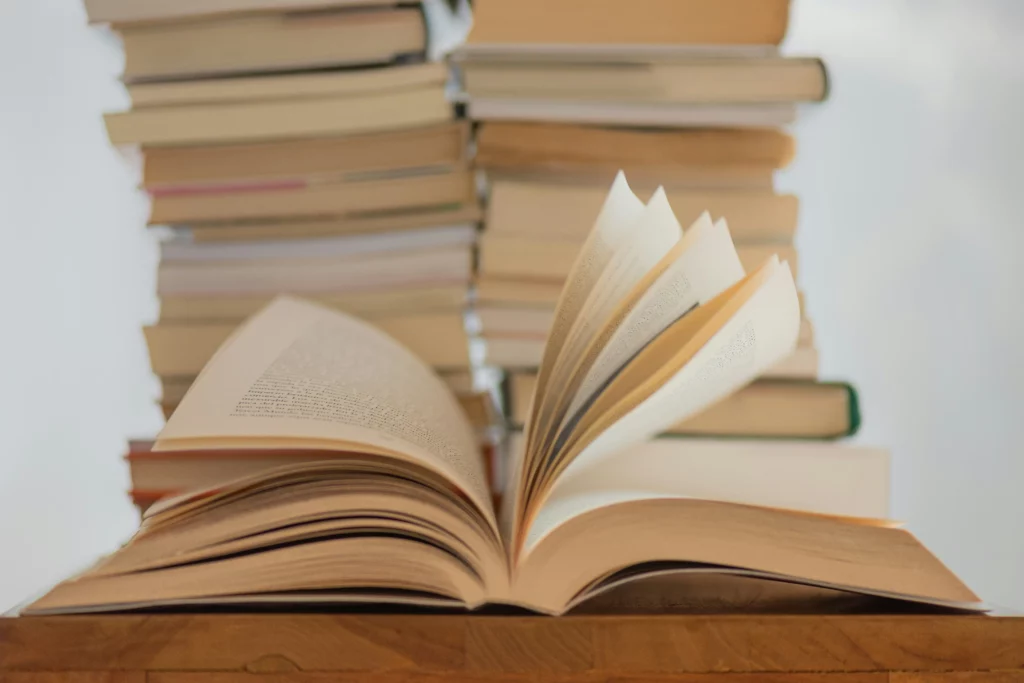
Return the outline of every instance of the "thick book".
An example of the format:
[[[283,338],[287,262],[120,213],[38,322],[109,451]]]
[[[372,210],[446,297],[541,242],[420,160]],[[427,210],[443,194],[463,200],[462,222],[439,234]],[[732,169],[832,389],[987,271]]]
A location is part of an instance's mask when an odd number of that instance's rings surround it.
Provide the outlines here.
[[[612,178],[619,168],[624,168],[632,179],[648,179],[674,187],[772,188],[772,172],[789,164],[794,154],[794,139],[782,131],[769,129],[689,129],[671,130],[631,129],[551,123],[517,123],[496,121],[482,123],[477,129],[475,165],[488,171],[491,177],[504,175]]]
[[[734,128],[769,128],[786,126],[795,122],[797,113],[796,105],[791,103],[735,104],[696,104],[625,102],[610,101],[594,102],[569,101],[539,98],[499,97],[481,97],[469,98],[467,113],[471,119],[481,121],[562,122],[597,125],[647,127],[664,129],[721,127]]]
[[[569,274],[574,261],[584,245],[583,241],[577,240],[514,234],[508,235],[498,231],[486,230],[480,239],[478,271],[481,275],[512,279],[531,279],[563,282]],[[749,269],[772,253],[778,253],[790,262],[791,270],[797,272],[797,250],[793,245],[769,243],[743,244],[736,249],[745,268]]]
[[[445,95],[442,79],[435,83],[427,83],[418,86],[305,99],[299,98],[143,107],[124,112],[105,114],[107,134],[113,144],[153,146],[166,145],[190,145],[253,142],[279,139],[357,134],[439,124],[453,119],[453,110]]]
[[[504,236],[525,236],[582,242],[586,237],[592,217],[600,208],[604,190],[597,183],[581,182],[549,182],[497,179],[491,185],[487,212],[487,233]],[[794,238],[798,220],[799,200],[793,195],[776,194],[769,190],[736,191],[732,190],[696,190],[667,185],[668,198],[677,214],[685,221],[694,219],[706,210],[714,217],[728,216],[731,234],[735,240],[744,244],[768,242],[775,243],[790,243]],[[653,187],[642,187],[643,191],[654,191]]]
[[[655,45],[778,45],[784,38],[788,24],[790,0],[635,0],[629,3],[612,0],[478,0],[474,4],[474,24],[468,38],[468,44],[495,44],[503,46],[571,45],[576,46],[611,44]]]
[[[212,243],[257,240],[287,240],[292,239],[326,237],[471,224],[478,224],[482,218],[482,212],[477,201],[466,204],[424,207],[417,207],[409,209],[369,211],[335,216],[256,220],[243,220],[208,222],[193,222],[188,225],[189,233],[196,242]]]
[[[976,596],[910,533],[887,521],[864,516],[860,501],[833,497],[774,500],[771,486],[730,486],[726,477],[695,491],[688,473],[667,460],[665,468],[638,468],[631,448],[733,392],[794,349],[801,317],[792,273],[774,256],[745,274],[723,223],[704,216],[683,232],[661,192],[644,205],[620,178],[615,183],[565,287],[540,370],[521,457],[513,465],[504,511],[495,510],[473,429],[442,380],[403,346],[367,322],[299,300],[279,298],[233,334],[205,367],[154,444],[155,451],[187,455],[203,450],[293,454],[291,462],[158,503],[149,510],[137,535],[111,556],[26,607],[25,614],[68,613],[183,605],[391,603],[477,608],[487,604],[515,605],[546,614],[561,614],[619,584],[672,571],[740,574],[967,609],[982,609]],[[626,487],[614,473],[631,472]]]
[[[305,297],[314,302],[364,318],[370,319],[403,313],[461,312],[469,306],[469,291],[466,283],[438,286],[418,286],[372,291],[357,291]],[[258,295],[166,295],[161,297],[159,322],[164,323],[240,323],[270,303],[274,296],[270,294]]]
[[[224,322],[220,323],[161,323],[143,328],[153,372],[162,377],[188,377],[197,375],[220,347],[237,329],[237,323]],[[445,313],[418,313],[376,318],[374,324],[408,347],[423,363],[436,368],[466,368],[470,366],[469,339],[465,329],[461,311]]]
[[[124,24],[135,22],[156,22],[195,17],[208,17],[241,12],[292,11],[349,7],[384,6],[399,4],[394,0],[85,0],[85,6],[90,22]],[[402,0],[403,4],[417,4],[417,0]]]
[[[762,439],[834,439],[854,435],[860,427],[861,417],[858,395],[853,385],[843,382],[825,382],[760,379],[681,422],[671,425],[663,433],[670,436],[735,437]],[[512,426],[521,428],[528,418],[529,406],[537,381],[535,372],[515,372],[509,374],[505,388],[508,419]]]
[[[265,259],[236,262],[202,262],[162,263],[157,270],[157,294],[186,296],[201,295],[269,295],[283,292],[297,294],[330,295],[345,293],[380,291],[420,286],[432,288],[460,284],[468,287],[472,276],[473,244],[461,246],[397,251],[351,257],[292,259]]]
[[[152,194],[253,187],[283,187],[301,180],[322,179],[356,180],[363,178],[387,177],[420,169],[457,166],[465,161],[468,127],[465,122],[450,122],[442,125],[362,135],[276,141],[267,143],[174,147],[156,147],[145,150],[142,185]]]
[[[332,216],[390,210],[402,210],[470,204],[476,200],[474,177],[468,169],[455,167],[448,169],[432,169],[416,173],[354,179],[299,179],[290,182],[262,186],[220,187],[182,192],[156,193],[152,196],[149,223],[154,225],[237,220],[264,220]]]
[[[245,14],[168,22],[121,25],[117,29],[121,36],[125,57],[124,77],[126,81],[189,79],[218,76],[384,64],[408,55],[421,55],[426,51],[427,33],[423,15],[419,7],[398,8],[382,6],[377,8],[338,8],[324,11]]]
[[[680,56],[675,58],[641,59],[566,64],[554,58],[543,60],[532,59],[517,63],[506,59],[473,58],[467,55],[460,63],[463,87],[469,98],[503,98],[596,104],[609,102],[690,105],[713,104],[755,104],[823,101],[828,93],[828,80],[823,62],[819,59],[777,57],[741,58]]]

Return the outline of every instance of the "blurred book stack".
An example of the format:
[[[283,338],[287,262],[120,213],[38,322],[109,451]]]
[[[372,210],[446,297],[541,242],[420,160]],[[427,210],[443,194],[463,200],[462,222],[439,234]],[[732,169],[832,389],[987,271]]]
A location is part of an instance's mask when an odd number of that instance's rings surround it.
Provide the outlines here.
[[[132,108],[105,117],[111,142],[141,147],[143,162],[141,185],[151,198],[150,224],[163,232],[158,279],[160,318],[144,330],[153,370],[162,383],[162,410],[169,416],[212,354],[240,323],[280,293],[296,294],[369,319],[407,346],[446,378],[477,425],[487,426],[494,415],[488,395],[474,389],[465,319],[480,212],[474,179],[467,161],[468,124],[457,119],[446,94],[447,66],[426,60],[429,34],[424,8],[414,0],[87,0],[90,21],[109,24],[122,38],[125,57],[124,78]]]
[[[637,194],[646,199],[660,184],[684,228],[703,212],[726,219],[745,269],[752,270],[773,252],[789,262],[797,276],[799,258],[794,245],[799,199],[776,191],[773,176],[794,157],[794,141],[782,127],[796,120],[797,104],[824,100],[829,89],[824,64],[817,58],[782,57],[779,47],[788,27],[789,0],[526,0],[477,0],[473,27],[466,44],[455,56],[469,115],[476,126],[476,166],[484,172],[489,189],[480,249],[477,303],[488,363],[507,369],[507,410],[512,427],[523,426],[560,288],[601,206],[607,186],[619,169],[625,170]],[[755,383],[671,431],[678,435],[786,439],[830,439],[854,433],[859,423],[857,396],[850,384],[818,381],[818,359],[812,324],[804,317],[798,350]]]

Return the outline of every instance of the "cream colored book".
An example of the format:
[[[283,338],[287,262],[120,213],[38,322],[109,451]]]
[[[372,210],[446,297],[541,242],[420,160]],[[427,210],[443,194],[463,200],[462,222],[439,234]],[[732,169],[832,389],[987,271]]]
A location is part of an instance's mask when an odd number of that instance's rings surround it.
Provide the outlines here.
[[[471,278],[473,253],[472,244],[462,246],[398,251],[352,257],[340,257],[301,259],[266,259],[246,261],[182,262],[161,263],[158,270],[158,291],[160,295],[196,296],[201,295],[270,295],[283,292],[300,294],[331,295],[342,293],[380,291],[399,288],[448,286],[457,284],[468,287]]]
[[[259,73],[387,64],[402,56],[422,54],[426,47],[426,29],[420,8],[383,7],[375,10],[364,7],[351,11],[341,6],[324,11],[247,13],[197,20],[169,21],[118,26],[125,55],[124,79],[128,81],[144,79],[195,79],[203,77],[230,75],[250,76]],[[134,105],[140,104],[133,89],[129,88]]]
[[[467,57],[462,64],[463,85],[471,98],[499,98],[548,99],[561,102],[609,102],[703,104],[741,104],[816,101],[824,99],[828,89],[824,64],[819,59],[771,57],[752,59],[697,57],[624,61],[614,63],[568,64],[558,61],[512,63],[500,60],[475,60]]]
[[[709,104],[705,105],[628,103],[614,101],[598,102],[579,102],[548,99],[524,99],[509,97],[478,97],[469,100],[468,113],[471,119],[486,121],[548,121],[603,125],[635,126],[661,128],[690,127],[694,128],[715,127],[760,128],[786,126],[796,121],[797,107],[792,104]]]
[[[495,510],[473,428],[445,383],[409,350],[370,323],[290,297],[276,300],[226,339],[199,375],[155,443],[154,452],[187,457],[209,449],[290,456],[288,462],[158,503],[149,509],[136,536],[116,553],[27,607],[28,614],[123,610],[173,605],[391,603],[477,608],[487,604],[513,605],[547,614],[563,614],[614,586],[658,572],[732,573],[969,609],[982,609],[976,596],[906,530],[873,516],[880,510],[860,498],[765,486],[745,474],[711,470],[697,459],[637,467],[637,445],[736,391],[793,351],[800,329],[798,297],[788,265],[772,256],[745,274],[724,222],[704,216],[683,232],[662,192],[645,204],[618,178],[567,280],[544,352],[520,457],[512,463],[505,509]]]
[[[85,0],[85,7],[90,21],[100,23],[110,22],[117,24],[136,22],[154,22],[188,18],[208,17],[243,12],[264,12],[271,11],[290,12],[345,7],[357,7],[395,4],[393,0]]]
[[[322,305],[349,313],[358,317],[370,319],[404,313],[421,312],[456,312],[464,310],[468,304],[468,290],[466,285],[455,284],[446,286],[418,286],[374,291],[327,294],[308,298]],[[230,322],[239,324],[270,303],[274,296],[268,295],[234,296],[229,295],[211,296],[194,295],[162,296],[160,302],[160,323],[179,323]]]
[[[383,317],[374,320],[375,325],[405,345],[424,363],[435,368],[465,368],[469,366],[469,343],[461,312],[427,314],[421,313]],[[235,322],[189,324],[162,323],[144,328],[153,373],[163,377],[196,376],[237,327]]]
[[[226,102],[206,104],[157,106],[104,115],[108,135],[112,144],[167,145],[191,145],[356,134],[438,124],[453,119],[452,108],[446,99],[442,83],[414,88],[307,99],[287,99],[246,102]]]
[[[581,241],[588,235],[593,214],[599,210],[603,201],[604,188],[594,183],[538,182],[499,179],[492,182],[487,212],[487,234]],[[787,243],[792,241],[797,226],[799,203],[794,195],[778,195],[768,191],[695,191],[670,187],[665,188],[673,208],[683,221],[691,221],[707,210],[714,218],[727,217],[733,239],[742,243]],[[653,192],[654,186],[639,188],[644,192]]]
[[[488,229],[480,239],[479,260],[479,273],[483,276],[511,279],[553,280],[560,283],[566,280],[574,262],[584,245],[583,241],[491,233]],[[797,270],[797,249],[791,245],[747,244],[737,247],[737,252],[744,267],[750,270],[771,254],[776,253],[788,260],[795,277]]]

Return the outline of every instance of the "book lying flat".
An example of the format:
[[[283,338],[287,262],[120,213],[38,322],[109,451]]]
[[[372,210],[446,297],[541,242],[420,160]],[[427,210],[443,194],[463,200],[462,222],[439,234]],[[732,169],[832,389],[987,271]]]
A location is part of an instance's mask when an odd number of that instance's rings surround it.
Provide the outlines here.
[[[487,230],[480,239],[478,272],[483,276],[513,279],[530,279],[564,281],[583,245],[582,241],[515,235],[508,235]],[[778,253],[790,261],[792,271],[797,272],[797,249],[791,245],[761,244],[739,245],[737,252],[745,268],[750,269],[772,253]]]
[[[281,292],[311,294],[330,294],[377,291],[418,286],[433,287],[460,284],[468,286],[472,273],[473,248],[471,244],[456,247],[395,251],[359,257],[341,257],[286,260],[265,259],[237,262],[162,263],[158,269],[157,287],[159,295],[267,295]]]
[[[764,128],[787,126],[796,120],[797,110],[795,105],[787,103],[749,104],[723,104],[627,103],[611,100],[585,102],[535,98],[481,96],[469,99],[467,111],[470,119],[485,121],[548,121],[590,124],[666,128],[684,127],[693,128],[718,127]]]
[[[519,123],[495,121],[482,123],[477,129],[475,164],[491,174],[539,174],[612,177],[619,168],[626,168],[631,177],[675,187],[725,186],[770,188],[772,172],[789,164],[794,154],[793,138],[780,130],[706,129],[659,130],[655,129],[630,129],[550,123]],[[735,218],[730,223],[734,233],[738,228]]]
[[[390,63],[400,56],[423,54],[426,48],[426,26],[420,8],[380,7],[372,10],[364,7],[354,11],[340,7],[331,11],[248,14],[150,24],[125,25],[118,27],[125,55],[124,79],[128,81],[180,79],[190,79],[221,75],[243,75],[255,73]]]
[[[186,224],[194,222],[289,219],[305,217],[319,217],[389,210],[413,210],[475,203],[476,197],[473,174],[461,166],[425,170],[415,174],[347,180],[334,178],[316,179],[298,179],[278,184],[215,187],[205,190],[184,192],[152,193],[149,224]]]
[[[148,107],[104,115],[108,136],[114,145],[189,145],[263,141],[267,140],[357,134],[439,124],[453,119],[453,111],[445,96],[443,82],[414,87],[330,97]]]
[[[235,242],[221,244],[196,242],[187,233],[178,235],[160,243],[160,260],[165,263],[196,263],[266,261],[319,258],[354,258],[420,249],[432,249],[472,245],[476,240],[476,230],[474,225],[455,226],[363,234],[312,239]]]
[[[820,101],[827,97],[828,85],[824,64],[819,59],[771,57],[753,59],[691,57],[685,58],[563,64],[555,60],[544,62],[533,60],[518,63],[502,60],[463,59],[461,65],[463,86],[469,98],[503,98],[583,103],[598,102],[618,102],[658,104],[751,104]]]
[[[521,458],[514,464],[503,511],[495,510],[472,428],[443,382],[403,346],[366,322],[302,301],[281,297],[240,328],[214,355],[161,432],[153,450],[186,457],[202,450],[294,454],[291,463],[158,503],[149,510],[136,537],[108,558],[29,605],[24,614],[72,613],[180,605],[319,603],[399,603],[474,608],[489,604],[515,605],[547,614],[561,614],[612,586],[664,571],[740,572],[760,577],[967,609],[982,609],[975,595],[906,530],[862,514],[861,499],[803,498],[797,510],[762,486],[691,488],[691,480],[667,458],[662,468],[637,467],[632,448],[743,386],[794,349],[800,321],[796,287],[787,266],[773,257],[745,275],[723,222],[704,216],[683,233],[662,192],[645,205],[618,179],[563,292],[539,374]]]
[[[186,227],[195,242],[234,242],[256,240],[280,240],[323,237],[460,225],[480,222],[482,214],[477,201],[468,204],[396,210],[361,212],[333,216],[243,221],[205,222],[193,222]]]
[[[660,45],[776,45],[782,41],[788,24],[789,0],[635,0],[631,4],[614,0],[559,0],[556,4],[545,0],[521,0],[511,3],[501,0],[479,0],[474,6],[474,24],[467,41],[469,45],[542,45],[559,44],[577,46],[616,44]]]
[[[395,4],[395,0],[85,0],[85,7],[90,21],[97,23],[119,23],[161,21],[191,17],[207,17],[240,12],[285,11],[307,10],[345,6],[357,7]],[[417,0],[409,0],[410,5]]]
[[[860,425],[860,410],[856,390],[849,383],[761,379],[739,390],[730,396],[681,422],[667,428],[663,434],[671,436],[735,437],[765,439],[834,439],[855,434]],[[537,378],[534,372],[514,372],[509,374],[505,388],[509,422],[515,427],[522,427],[526,421]]]
[[[361,135],[243,144],[184,147],[154,147],[146,150],[143,165],[143,186],[152,193],[194,191],[212,188],[250,187],[313,178],[359,179],[414,169],[457,166],[465,160],[468,126],[463,122],[452,122],[436,126]]]
[[[589,230],[590,217],[599,210],[603,199],[603,190],[599,185],[588,183],[567,183],[497,180],[492,183],[487,211],[487,234],[510,236],[530,236],[583,242]],[[692,221],[705,210],[715,217],[728,216],[730,232],[735,240],[745,244],[762,242],[783,243],[792,241],[796,231],[799,203],[794,195],[777,195],[770,191],[696,191],[668,186],[666,190],[673,208],[680,216]]]
[[[362,318],[370,319],[405,313],[462,312],[469,304],[469,292],[466,283],[443,286],[420,286],[372,291],[329,294],[306,297],[323,306],[343,311]],[[271,302],[273,294],[248,296],[243,295],[233,296],[167,295],[161,297],[159,322],[164,323],[240,323]]]
[[[374,324],[404,344],[425,364],[438,368],[464,368],[469,366],[469,343],[461,312],[399,315],[374,319]],[[196,376],[214,355],[219,346],[227,340],[238,327],[234,323],[186,324],[161,323],[143,328],[154,374],[167,377]]]

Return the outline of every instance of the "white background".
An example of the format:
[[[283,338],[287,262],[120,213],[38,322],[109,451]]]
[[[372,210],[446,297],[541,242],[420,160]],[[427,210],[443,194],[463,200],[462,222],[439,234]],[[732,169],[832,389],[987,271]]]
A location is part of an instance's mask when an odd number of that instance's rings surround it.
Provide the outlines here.
[[[894,512],[979,593],[997,604],[1024,609],[1024,451],[1020,434],[1024,417],[1024,224],[1024,4],[1014,0],[795,0],[789,52],[825,55],[835,82],[830,103],[803,111],[797,162],[780,183],[802,197],[801,280],[817,330],[825,376],[853,379],[861,389],[866,422],[860,440],[894,449]],[[126,539],[137,520],[126,498],[125,437],[152,434],[161,424],[140,327],[154,317],[155,244],[142,226],[146,207],[135,191],[133,166],[107,145],[100,114],[126,105],[116,81],[121,59],[115,40],[87,26],[77,0],[3,0],[0,4],[0,517],[0,611],[37,592]]]

